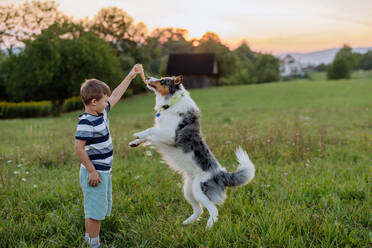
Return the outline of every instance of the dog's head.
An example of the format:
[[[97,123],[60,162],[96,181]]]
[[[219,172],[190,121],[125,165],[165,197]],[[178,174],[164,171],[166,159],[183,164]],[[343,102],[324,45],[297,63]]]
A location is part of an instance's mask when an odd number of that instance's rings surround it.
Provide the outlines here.
[[[152,91],[159,94],[164,97],[166,97],[172,95],[176,92],[182,88],[181,85],[183,80],[183,76],[175,76],[171,77],[163,77],[160,79],[155,78],[151,77],[147,79],[147,88],[148,88]]]

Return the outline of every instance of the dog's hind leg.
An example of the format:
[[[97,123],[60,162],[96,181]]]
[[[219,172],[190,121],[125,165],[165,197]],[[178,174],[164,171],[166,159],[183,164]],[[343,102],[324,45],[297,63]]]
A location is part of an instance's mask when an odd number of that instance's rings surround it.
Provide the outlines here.
[[[182,223],[185,225],[187,225],[192,223],[199,219],[199,218],[203,212],[203,210],[201,204],[194,198],[192,190],[192,181],[190,178],[186,178],[184,184],[184,189],[183,187],[185,199],[192,205],[193,210],[193,214],[187,219]]]
[[[218,210],[214,203],[205,195],[201,189],[200,178],[196,177],[193,181],[192,187],[192,191],[195,199],[205,207],[206,207],[210,215],[209,220],[208,218],[206,229],[210,229],[217,220],[218,214]]]

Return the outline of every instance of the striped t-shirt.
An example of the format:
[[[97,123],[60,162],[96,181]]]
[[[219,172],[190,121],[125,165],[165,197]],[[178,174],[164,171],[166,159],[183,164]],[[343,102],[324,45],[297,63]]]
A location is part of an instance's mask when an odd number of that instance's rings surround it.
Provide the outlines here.
[[[110,172],[113,161],[113,147],[109,129],[108,113],[110,110],[110,102],[102,114],[97,116],[86,113],[79,116],[79,120],[75,136],[75,139],[86,140],[85,151],[87,152],[90,159],[97,171],[106,172]]]

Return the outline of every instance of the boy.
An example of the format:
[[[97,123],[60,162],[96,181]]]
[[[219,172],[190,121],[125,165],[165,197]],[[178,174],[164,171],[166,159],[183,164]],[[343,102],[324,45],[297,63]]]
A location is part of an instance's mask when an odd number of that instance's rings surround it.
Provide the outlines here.
[[[81,162],[80,175],[80,182],[84,196],[85,228],[85,244],[94,247],[100,247],[99,234],[101,222],[105,217],[110,215],[112,204],[111,168],[113,160],[113,150],[111,138],[109,131],[108,113],[120,99],[130,84],[131,80],[135,78],[137,74],[143,74],[143,69],[141,64],[136,64],[127,76],[114,91],[110,94],[110,88],[104,83],[95,79],[91,79],[84,82],[81,87],[80,93],[85,109],[85,113],[79,116],[79,121],[75,137],[75,150]]]

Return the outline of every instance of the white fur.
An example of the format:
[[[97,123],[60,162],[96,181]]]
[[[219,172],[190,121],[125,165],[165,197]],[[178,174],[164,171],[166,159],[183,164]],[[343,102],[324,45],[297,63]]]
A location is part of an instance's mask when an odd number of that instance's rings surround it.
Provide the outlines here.
[[[156,94],[156,100],[155,111],[159,111],[162,106],[170,103],[172,99],[177,97],[183,93],[184,95],[181,99],[169,108],[160,112],[160,116],[155,119],[155,126],[134,134],[137,139],[128,144],[132,146],[137,146],[147,141],[154,145],[161,154],[168,165],[174,170],[183,176],[184,184],[183,190],[185,199],[190,203],[193,209],[193,214],[182,223],[185,225],[192,223],[197,220],[203,212],[202,206],[208,209],[210,216],[207,223],[207,229],[211,228],[213,223],[217,221],[218,211],[215,205],[201,190],[201,182],[205,182],[212,176],[210,172],[203,171],[196,163],[193,158],[193,153],[184,153],[182,149],[175,147],[175,140],[176,130],[181,119],[178,113],[184,113],[190,110],[199,110],[197,106],[188,93],[180,84],[181,89],[172,96],[167,98],[162,96],[147,83],[147,87]],[[254,177],[254,167],[245,151],[239,147],[236,152],[237,157],[240,167],[249,167],[251,177],[249,181]],[[219,170],[226,170],[219,165]],[[150,78],[148,83],[156,79]],[[224,199],[220,199],[222,204]]]

